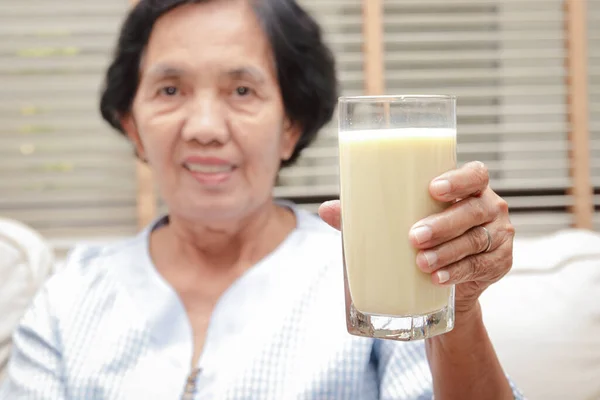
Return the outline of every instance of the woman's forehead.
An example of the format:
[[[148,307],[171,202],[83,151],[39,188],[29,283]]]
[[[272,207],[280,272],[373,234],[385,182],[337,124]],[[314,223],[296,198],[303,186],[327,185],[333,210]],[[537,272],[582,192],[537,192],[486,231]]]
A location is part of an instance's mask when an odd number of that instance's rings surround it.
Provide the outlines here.
[[[222,64],[227,73],[240,75],[244,74],[258,78],[259,70],[266,68],[272,63],[272,53],[269,41],[251,7],[246,0],[235,0],[231,1],[211,1],[184,5],[170,11],[159,18],[154,25],[144,56],[143,68],[145,73],[165,74],[189,70],[196,66],[204,67],[208,65]],[[226,73],[222,70],[218,73]]]

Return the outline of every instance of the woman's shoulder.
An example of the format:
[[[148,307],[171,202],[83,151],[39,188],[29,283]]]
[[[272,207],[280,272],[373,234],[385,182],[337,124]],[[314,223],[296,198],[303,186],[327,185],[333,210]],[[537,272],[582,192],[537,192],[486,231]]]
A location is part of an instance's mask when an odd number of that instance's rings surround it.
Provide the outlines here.
[[[127,264],[133,260],[140,260],[143,256],[147,254],[147,233],[144,231],[135,236],[100,244],[88,244],[86,243],[78,244],[69,252],[62,265],[59,269],[59,273],[87,275],[96,271],[98,272],[110,266],[112,268]]]
[[[306,209],[296,206],[295,205],[295,210],[297,221],[297,231],[305,235],[306,237],[312,239],[309,241],[316,243],[320,243],[325,246],[328,246],[332,243],[340,244],[341,236],[340,232],[327,224],[316,214]]]
[[[119,284],[118,273],[142,262],[147,253],[145,242],[146,235],[142,232],[136,236],[103,244],[80,244],[75,246],[57,268],[55,273],[46,283],[45,288],[52,299],[59,303],[71,304],[85,298],[90,298],[90,295],[103,293],[101,297],[108,297],[109,293],[115,292]]]
[[[339,231],[333,228],[326,223],[310,208],[306,208],[301,205],[292,205],[297,219],[297,229],[325,236],[330,236],[334,238],[339,237]]]
[[[288,244],[291,250],[291,256],[301,262],[304,266],[309,265],[314,265],[317,270],[323,270],[327,266],[331,266],[333,270],[337,271],[342,258],[342,244],[340,232],[327,224],[317,215],[311,211],[296,207],[297,227]]]

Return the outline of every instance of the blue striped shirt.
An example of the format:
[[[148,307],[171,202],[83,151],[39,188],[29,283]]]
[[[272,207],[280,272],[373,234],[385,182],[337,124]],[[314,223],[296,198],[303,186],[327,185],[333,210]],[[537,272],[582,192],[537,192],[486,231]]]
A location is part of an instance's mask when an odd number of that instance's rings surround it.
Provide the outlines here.
[[[0,390],[0,400],[28,399],[35,400],[182,399],[188,385],[189,399],[320,399],[432,399],[432,381],[422,342],[385,341],[351,336],[346,332],[340,243],[340,235],[313,215],[297,210],[298,226],[276,250],[250,269],[223,294],[216,306],[210,321],[203,352],[197,365],[192,367],[193,334],[183,306],[175,292],[154,268],[149,255],[149,228],[130,240],[106,246],[78,248],[70,255],[66,267],[49,280],[36,297],[14,335],[14,349],[6,380]]]

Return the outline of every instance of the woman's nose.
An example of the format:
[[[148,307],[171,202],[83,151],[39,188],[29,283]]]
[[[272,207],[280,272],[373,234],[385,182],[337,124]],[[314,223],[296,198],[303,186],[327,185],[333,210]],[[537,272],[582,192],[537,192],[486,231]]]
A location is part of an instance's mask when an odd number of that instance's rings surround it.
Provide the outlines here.
[[[188,106],[186,112],[187,113],[185,123],[182,130],[182,136],[185,141],[196,141],[201,144],[206,145],[217,142],[221,144],[225,143],[229,138],[229,134],[223,105],[217,99],[212,96],[205,95],[196,97]]]

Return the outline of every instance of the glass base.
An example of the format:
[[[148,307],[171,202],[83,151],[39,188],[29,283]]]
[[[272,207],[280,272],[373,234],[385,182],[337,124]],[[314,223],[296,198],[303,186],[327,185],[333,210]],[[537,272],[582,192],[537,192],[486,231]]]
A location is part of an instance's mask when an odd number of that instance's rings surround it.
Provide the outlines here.
[[[454,313],[452,307],[449,306],[442,309],[425,315],[396,317],[377,315],[364,314],[357,310],[351,303],[348,311],[346,315],[347,328],[349,333],[353,335],[373,338],[403,341],[420,340],[430,338],[434,336],[446,333],[452,330],[454,326]]]
[[[352,300],[344,255],[344,290],[347,331],[352,335],[372,338],[402,341],[422,340],[449,332],[454,328],[454,322],[455,286],[451,287],[446,307],[426,314],[397,316],[363,313],[356,309]]]

